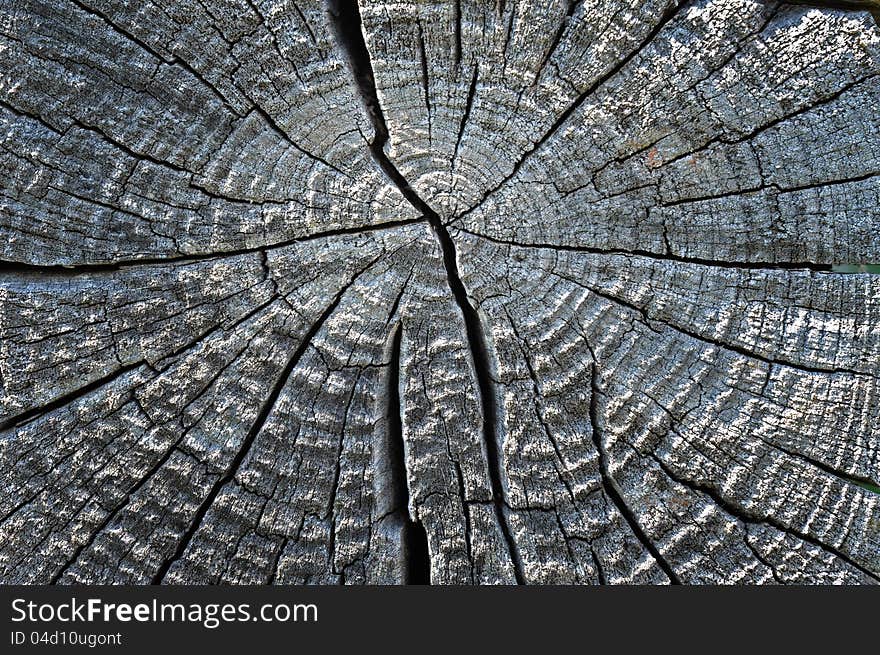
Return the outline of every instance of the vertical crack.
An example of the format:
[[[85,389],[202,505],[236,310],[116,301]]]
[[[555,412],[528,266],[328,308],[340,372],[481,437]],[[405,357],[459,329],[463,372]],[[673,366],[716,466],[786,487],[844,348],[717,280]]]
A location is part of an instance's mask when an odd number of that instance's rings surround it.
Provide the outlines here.
[[[605,585],[609,584],[608,580],[603,567],[594,547],[591,544],[590,551],[599,582],[600,585]]]
[[[565,15],[561,17],[559,24],[552,40],[540,64],[536,70],[535,77],[533,84],[536,86],[543,70],[558,47],[580,1],[581,0],[569,0],[567,9]]]
[[[419,44],[421,66],[422,84],[427,114],[429,143],[432,139],[432,111],[430,97],[429,82],[428,63],[422,23],[417,21]]]
[[[454,8],[454,23],[455,37],[454,60],[454,67],[459,70],[462,56],[462,23],[461,2],[460,0],[456,0]]]
[[[362,31],[362,23],[357,0],[327,0],[327,9],[331,25],[343,53],[346,57],[358,91],[372,122],[375,134],[370,148],[383,150],[389,134],[383,113],[379,104],[374,75],[369,53]]]
[[[403,555],[405,563],[404,578],[404,585],[430,585],[430,568],[431,568],[429,547],[427,533],[422,523],[410,520],[404,524],[402,537],[403,547]]]
[[[491,368],[486,335],[477,311],[470,302],[458,269],[455,244],[439,214],[418,196],[384,151],[390,135],[379,101],[370,57],[361,28],[361,19],[356,0],[328,0],[328,12],[341,47],[347,55],[354,79],[364,104],[373,122],[374,135],[369,147],[373,158],[406,199],[426,218],[439,244],[450,290],[463,318],[467,340],[476,376],[483,420],[483,436],[495,514],[512,562],[517,583],[524,584],[523,568],[508,520],[506,492],[502,479],[502,460],[498,442],[496,397],[490,373]]]
[[[409,514],[409,502],[410,498],[401,412],[400,383],[400,369],[402,328],[399,322],[394,331],[387,377],[386,454],[389,477],[391,503],[391,516],[396,517],[401,524],[401,551],[403,563],[403,583],[409,585],[430,585],[430,555],[426,530],[421,522],[412,519]]]
[[[470,84],[465,108],[460,123],[452,159],[454,165],[460,146],[465,129],[472,110],[473,102],[476,92],[476,88],[478,80],[479,66],[476,62]]]

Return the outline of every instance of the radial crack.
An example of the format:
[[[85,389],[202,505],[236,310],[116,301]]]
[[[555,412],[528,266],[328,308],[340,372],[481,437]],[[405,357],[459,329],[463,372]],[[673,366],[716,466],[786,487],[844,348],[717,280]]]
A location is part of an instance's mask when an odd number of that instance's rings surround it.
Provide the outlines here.
[[[401,553],[403,565],[403,583],[411,585],[421,585],[430,584],[430,556],[426,530],[421,522],[412,518],[409,512],[410,494],[407,476],[406,453],[401,412],[400,381],[400,364],[402,333],[402,326],[399,322],[393,332],[390,360],[388,366],[386,395],[387,401],[385,450],[389,475],[389,488],[391,515],[401,524]]]
[[[681,581],[672,568],[646,534],[624,499],[622,491],[614,478],[610,474],[608,466],[608,456],[603,441],[603,437],[599,420],[599,403],[600,392],[598,384],[598,366],[593,355],[590,380],[591,390],[589,412],[592,438],[599,457],[599,467],[604,489],[635,535],[661,568],[672,584],[680,585]]]
[[[769,514],[763,516],[753,513],[729,500],[713,487],[705,483],[695,481],[678,474],[662,459],[654,453],[647,453],[651,458],[670,479],[696,492],[701,492],[707,496],[719,507],[730,515],[747,524],[766,524],[784,533],[793,535],[821,549],[830,553],[875,581],[880,582],[878,573],[869,569],[836,547],[792,526],[786,525]]]
[[[356,282],[359,277],[376,263],[384,255],[379,255],[359,272],[339,291],[331,302],[303,336],[299,344],[287,361],[283,370],[276,380],[270,393],[261,406],[258,414],[232,461],[227,468],[225,473],[216,480],[208,495],[198,508],[186,532],[181,538],[174,554],[163,562],[154,576],[152,584],[160,584],[174,563],[182,556],[204,519],[206,514],[224,486],[233,480],[275,406],[292,373],[317,333],[337,307],[346,291]]]
[[[604,299],[637,313],[648,328],[658,332],[651,326],[652,322],[661,324],[686,336],[714,347],[738,354],[744,357],[759,361],[769,365],[777,365],[784,366],[807,373],[840,374],[873,378],[877,376],[869,372],[843,367],[823,367],[797,363],[786,359],[773,358],[759,354],[737,344],[725,342],[702,335],[679,324],[657,317],[649,316],[645,309],[627,300],[585,284],[573,278],[554,270],[542,269],[547,272],[578,286]]]
[[[473,74],[469,88],[466,104],[460,123],[452,159],[454,164],[457,158],[461,142],[471,113],[477,85],[479,72],[479,65],[475,62]]]
[[[548,243],[527,243],[493,237],[471,230],[460,228],[455,228],[464,233],[494,243],[521,248],[544,249],[567,252],[575,252],[598,255],[643,257],[663,261],[726,268],[752,270],[806,270],[818,272],[832,272],[833,266],[829,264],[819,264],[811,262],[777,262],[716,260],[703,258],[682,256],[669,253],[660,253],[642,249],[616,249]]]
[[[545,54],[536,70],[534,84],[537,84],[543,70],[558,47],[566,30],[569,25],[580,0],[568,0],[568,6],[565,13],[560,19],[559,24],[551,42]]]
[[[46,265],[12,261],[0,261],[0,276],[4,273],[37,273],[41,275],[56,274],[67,276],[78,274],[86,274],[120,270],[136,266],[186,264],[215,259],[220,259],[255,253],[264,253],[306,242],[339,236],[355,235],[393,229],[424,222],[424,217],[385,222],[373,225],[326,230],[278,242],[273,244],[204,253],[185,254],[179,256],[122,260],[104,263],[66,265],[62,264],[50,264]]]
[[[429,142],[432,138],[432,110],[430,96],[428,66],[428,62],[425,43],[422,22],[417,21],[421,70],[422,85],[427,113],[428,130]]]
[[[583,103],[607,82],[621,72],[630,61],[649,44],[678,13],[680,9],[687,4],[689,0],[682,0],[674,3],[661,17],[657,24],[635,49],[622,58],[610,69],[600,77],[574,100],[557,118],[554,122],[530,148],[524,152],[514,165],[510,173],[501,179],[499,183],[485,192],[479,201],[450,221],[450,224],[460,220],[482,205],[486,200],[517,174],[526,161],[548,141]]]
[[[44,404],[24,411],[3,421],[0,425],[0,432],[22,424],[36,417],[50,412],[71,403],[110,382],[139,367],[147,365],[145,361],[141,360],[113,370],[113,371]]]
[[[494,507],[497,520],[508,549],[517,582],[522,585],[525,579],[522,566],[507,516],[506,490],[502,480],[503,465],[496,424],[497,410],[488,351],[488,341],[477,311],[471,303],[458,269],[455,245],[441,217],[416,193],[385,152],[385,146],[389,138],[389,133],[379,100],[369,53],[361,28],[360,12],[356,0],[328,0],[328,11],[343,50],[347,55],[352,72],[363,102],[373,121],[374,135],[370,148],[372,155],[381,168],[407,199],[427,220],[440,246],[449,287],[464,320],[466,336],[476,376],[482,412],[483,434]]]
[[[163,57],[147,44],[126,30],[120,27],[101,12],[84,4],[79,0],[69,0],[84,12],[101,20],[111,29],[119,35],[137,45],[152,56],[169,65],[176,65],[185,70],[218,97],[231,113],[236,116],[241,115],[233,109],[225,95],[212,83],[207,80],[204,75],[187,62],[177,57],[168,60]],[[321,157],[312,153],[293,140],[262,107],[252,101],[254,109],[266,123],[293,147],[307,157],[346,177],[350,177],[349,175]]]

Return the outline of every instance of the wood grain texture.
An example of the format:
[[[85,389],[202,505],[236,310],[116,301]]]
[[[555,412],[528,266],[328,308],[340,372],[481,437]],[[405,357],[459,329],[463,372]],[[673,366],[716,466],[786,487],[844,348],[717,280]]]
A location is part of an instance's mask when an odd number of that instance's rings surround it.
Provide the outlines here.
[[[781,3],[766,0],[422,1],[278,0],[13,0],[0,14],[0,581],[8,583],[457,584],[878,583],[880,572],[880,277],[839,267],[880,262],[880,35],[873,1]]]

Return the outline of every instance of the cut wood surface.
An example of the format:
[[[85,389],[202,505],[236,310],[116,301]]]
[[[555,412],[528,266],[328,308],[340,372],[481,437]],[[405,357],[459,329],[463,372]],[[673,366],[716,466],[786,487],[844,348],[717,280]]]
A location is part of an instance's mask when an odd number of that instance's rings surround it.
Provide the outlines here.
[[[422,1],[270,0],[9,0],[0,13],[0,581],[8,583],[466,583],[878,583],[880,563],[880,275],[841,272],[880,262],[880,33],[869,2],[780,3],[762,0]]]

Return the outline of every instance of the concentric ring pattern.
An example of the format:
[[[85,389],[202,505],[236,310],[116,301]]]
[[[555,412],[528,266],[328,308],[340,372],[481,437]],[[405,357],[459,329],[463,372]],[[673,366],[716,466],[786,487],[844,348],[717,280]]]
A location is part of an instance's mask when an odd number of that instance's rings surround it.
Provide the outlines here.
[[[867,11],[751,0],[429,1],[213,0],[12,0],[0,15],[0,581],[36,583],[876,583],[880,574],[880,276],[838,273],[835,264],[880,262],[880,29]]]

